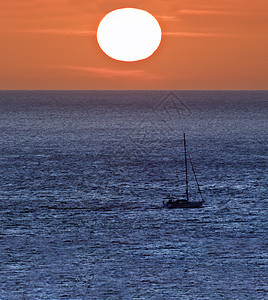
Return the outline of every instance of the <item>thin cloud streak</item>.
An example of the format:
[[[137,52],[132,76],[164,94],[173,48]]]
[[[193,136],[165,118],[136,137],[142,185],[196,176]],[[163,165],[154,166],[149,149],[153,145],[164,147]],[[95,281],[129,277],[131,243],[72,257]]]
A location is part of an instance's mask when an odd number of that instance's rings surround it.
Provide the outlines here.
[[[55,29],[36,29],[32,30],[24,30],[21,32],[28,33],[46,34],[57,35],[62,35],[81,36],[95,36],[96,32],[95,31],[85,30],[75,30]],[[214,33],[196,32],[162,32],[162,34],[168,36],[189,37],[237,37],[237,35],[227,34]]]
[[[212,10],[179,10],[178,13],[186,15],[243,15],[246,13],[238,12],[227,11],[217,10],[218,11]]]
[[[180,10],[176,11],[180,14],[185,15],[229,15],[246,16],[250,15],[257,16],[264,16],[268,14],[266,12],[262,13],[249,12],[245,12],[239,11],[241,12],[236,11],[232,11],[216,10],[200,10],[182,9],[184,10]]]
[[[160,19],[164,21],[177,21],[177,17],[173,16],[163,15],[155,15],[156,19]]]
[[[36,29],[32,30],[24,30],[21,32],[28,33],[46,34],[57,35],[62,35],[81,36],[95,36],[96,32],[95,31],[79,30],[75,30],[55,29]],[[190,37],[236,37],[236,35],[225,34],[209,33],[205,33],[199,32],[201,33],[195,32],[162,32],[163,35],[169,36]]]
[[[196,32],[164,32],[162,33],[164,36],[183,37],[209,37],[207,38],[211,37],[220,38],[220,37],[227,38],[252,38],[267,37],[268,35],[258,34],[243,34],[245,35],[237,34],[228,34],[214,33]]]
[[[91,30],[77,30],[59,29],[31,29],[29,30],[24,30],[21,32],[28,33],[46,34],[59,35],[84,36],[92,36],[96,35],[96,32]]]
[[[128,78],[126,77],[133,78],[140,78],[145,79],[143,78],[150,79],[159,79],[159,76],[156,74],[150,73],[143,70],[119,70],[108,68],[85,67],[82,66],[60,66],[59,68],[68,70],[73,71],[86,73],[90,74],[95,77],[102,78],[115,78],[113,77],[122,78]]]
[[[163,32],[162,34],[166,36],[170,36],[185,37],[236,37],[236,35],[226,34],[211,33],[197,32]]]

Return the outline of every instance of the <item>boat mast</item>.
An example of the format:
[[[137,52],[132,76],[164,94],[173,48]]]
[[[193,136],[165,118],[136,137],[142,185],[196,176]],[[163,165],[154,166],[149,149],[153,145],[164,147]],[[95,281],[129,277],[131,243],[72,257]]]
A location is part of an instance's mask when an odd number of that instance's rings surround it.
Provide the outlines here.
[[[186,184],[186,200],[189,201],[188,185],[188,181],[187,166],[187,156],[186,143],[185,132],[184,135],[184,144],[185,160],[185,168]]]
[[[195,179],[198,189],[198,191],[201,197],[202,201],[203,203],[204,201],[204,199],[201,192],[200,186],[198,182],[194,167],[192,161],[190,153],[189,154],[189,158],[192,169]]]

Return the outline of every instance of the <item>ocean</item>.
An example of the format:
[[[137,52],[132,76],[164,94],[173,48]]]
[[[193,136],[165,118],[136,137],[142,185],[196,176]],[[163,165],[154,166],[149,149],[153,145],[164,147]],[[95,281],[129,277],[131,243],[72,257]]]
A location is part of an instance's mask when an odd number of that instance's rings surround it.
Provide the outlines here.
[[[268,289],[267,251],[268,199],[267,183],[268,91],[0,91],[0,167],[1,249],[0,300],[27,299],[181,299],[267,299]],[[183,197],[185,192],[183,133],[186,134],[187,148],[192,160],[205,202],[201,209],[164,209],[161,202],[169,196]],[[190,200],[200,200],[193,175],[189,167],[189,182]]]

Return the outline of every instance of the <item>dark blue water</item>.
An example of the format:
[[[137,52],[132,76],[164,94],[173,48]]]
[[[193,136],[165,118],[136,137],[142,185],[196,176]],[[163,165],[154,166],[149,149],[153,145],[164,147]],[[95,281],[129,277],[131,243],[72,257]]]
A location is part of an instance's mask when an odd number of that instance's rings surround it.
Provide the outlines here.
[[[1,243],[0,299],[228,299],[266,299],[268,291],[267,248],[267,184],[268,92],[173,92],[163,91],[79,92],[19,92],[0,92],[0,101]],[[202,209],[186,209],[168,210],[162,208],[162,201],[167,195],[182,196],[185,190],[183,144],[182,138],[184,133],[206,203]],[[191,200],[200,200],[193,176],[189,169],[190,195]]]

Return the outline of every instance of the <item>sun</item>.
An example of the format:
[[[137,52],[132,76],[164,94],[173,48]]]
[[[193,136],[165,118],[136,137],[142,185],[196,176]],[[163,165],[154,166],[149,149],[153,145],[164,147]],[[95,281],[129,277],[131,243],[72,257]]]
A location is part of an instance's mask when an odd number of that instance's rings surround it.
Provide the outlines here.
[[[144,10],[133,8],[121,8],[113,11],[104,16],[98,27],[97,34],[97,40],[100,47],[108,56],[116,60],[128,62],[132,62],[142,60],[148,58],[156,51],[160,44],[162,35],[161,28],[155,17],[148,12]]]

